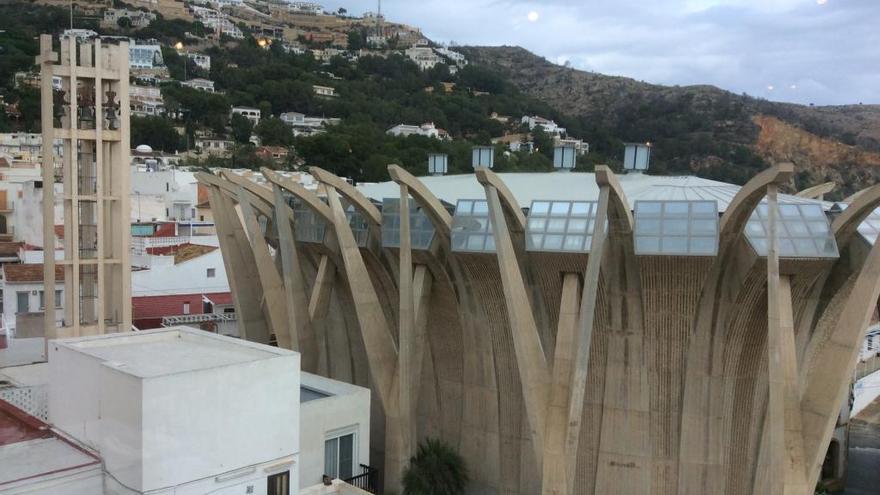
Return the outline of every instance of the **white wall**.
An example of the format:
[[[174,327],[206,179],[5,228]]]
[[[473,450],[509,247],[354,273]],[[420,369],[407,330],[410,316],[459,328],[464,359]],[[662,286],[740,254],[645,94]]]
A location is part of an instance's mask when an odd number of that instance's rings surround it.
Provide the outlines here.
[[[35,182],[25,182],[22,187],[22,198],[16,198],[14,215],[15,239],[36,246],[43,246],[43,193],[43,189],[34,187]],[[63,188],[63,184],[55,184],[55,207],[54,220],[55,224],[61,224],[63,217],[63,205],[60,198]],[[56,239],[56,248],[61,246],[60,239]]]
[[[150,172],[139,170],[137,165],[131,165],[131,175],[132,195],[131,204],[131,218],[135,220],[148,221],[153,218],[166,219],[165,209],[168,209],[168,216],[173,217],[179,220],[192,218],[192,209],[197,203],[197,185],[193,173],[174,169],[170,169]],[[180,213],[175,213],[175,205],[183,205],[185,217],[179,217]]]
[[[51,342],[49,350],[50,385],[49,394],[50,423],[99,452],[106,468],[119,482],[132,489],[143,491],[179,486],[173,493],[181,494],[226,493],[245,494],[245,484],[253,485],[256,494],[265,493],[266,477],[273,472],[291,469],[291,486],[299,486],[298,467],[299,443],[299,354],[243,341],[199,333],[199,338],[220,339],[230,346],[245,346],[268,350],[275,355],[221,366],[156,375],[140,376],[126,370],[125,362],[115,363],[87,354],[75,346],[79,339]],[[89,345],[113,345],[111,339],[131,339],[124,345],[133,345],[151,334],[130,334],[126,336],[101,336],[108,341]],[[214,352],[235,352],[235,348],[224,346]]]
[[[42,282],[32,283],[11,283],[3,280],[0,284],[3,290],[3,327],[14,331],[16,324],[16,314],[18,310],[17,299],[18,292],[24,292],[28,294],[29,305],[28,312],[41,312],[39,291],[43,290],[44,286]],[[63,292],[64,286],[63,282],[57,282],[55,286],[56,290],[62,290],[62,298],[59,302],[63,304]],[[56,310],[56,323],[60,324],[63,317],[63,311]]]
[[[132,297],[197,293],[211,293],[226,292],[230,290],[220,248],[209,253],[179,264],[174,264],[172,256],[151,256],[149,260],[149,269],[132,272]],[[207,277],[207,268],[215,268],[215,275],[212,279]]]
[[[303,386],[333,394],[333,396],[309,401],[301,404],[301,420],[300,427],[301,435],[300,488],[308,487],[321,482],[321,478],[324,473],[324,440],[334,437],[333,433],[351,427],[356,431],[356,457],[355,464],[369,464],[370,389],[356,386],[303,372],[301,376]]]

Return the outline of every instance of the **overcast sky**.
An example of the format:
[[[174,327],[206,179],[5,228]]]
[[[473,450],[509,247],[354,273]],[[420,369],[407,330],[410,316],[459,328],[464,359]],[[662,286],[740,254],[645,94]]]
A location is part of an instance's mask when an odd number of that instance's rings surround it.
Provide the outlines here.
[[[775,100],[817,104],[880,103],[880,0],[440,0],[384,0],[382,10],[388,20],[416,25],[433,41],[477,45],[519,45],[556,63],[570,62],[574,68],[630,77],[649,82],[672,85],[712,84],[729,90]],[[376,0],[325,0],[325,9],[347,8],[354,15],[376,10]]]

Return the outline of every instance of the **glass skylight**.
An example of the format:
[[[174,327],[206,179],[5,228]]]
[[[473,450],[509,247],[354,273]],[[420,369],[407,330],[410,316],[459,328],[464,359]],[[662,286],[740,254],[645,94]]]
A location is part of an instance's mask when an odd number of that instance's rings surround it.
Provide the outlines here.
[[[838,258],[838,250],[827,218],[820,204],[807,204],[779,203],[777,221],[777,245],[779,256],[787,258]],[[761,202],[751,216],[746,227],[746,235],[752,247],[759,256],[768,256],[768,204]]]
[[[713,201],[673,201],[635,201],[635,253],[641,255],[669,255],[712,256],[717,253],[718,243],[718,216],[717,203]]]
[[[458,200],[453,219],[451,235],[452,251],[457,252],[495,252],[495,242],[490,220],[487,201],[483,199],[467,200]]]
[[[369,235],[369,229],[367,221],[363,214],[352,205],[349,204],[345,209],[346,217],[357,244],[360,247],[365,247],[368,245]]]
[[[422,210],[417,208],[414,200],[409,199],[410,235],[412,249],[428,249],[433,239],[435,231],[430,220]],[[384,198],[382,212],[382,242],[384,247],[400,247],[400,198]]]
[[[880,207],[868,215],[864,221],[858,226],[858,231],[866,241],[873,245],[877,242],[876,241],[880,235]]]
[[[326,230],[326,222],[321,218],[310,208],[294,196],[288,195],[288,203],[293,210],[294,220],[294,239],[300,242],[317,243],[323,243]]]
[[[590,202],[582,201],[533,201],[528,215],[526,230],[526,247],[528,251],[573,252],[580,252],[585,253],[590,251],[598,203],[594,201]]]

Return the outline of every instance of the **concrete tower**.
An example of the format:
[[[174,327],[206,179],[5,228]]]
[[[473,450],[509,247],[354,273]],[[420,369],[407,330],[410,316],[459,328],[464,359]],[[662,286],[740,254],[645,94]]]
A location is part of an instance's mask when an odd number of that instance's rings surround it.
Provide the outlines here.
[[[49,338],[89,335],[128,330],[131,326],[129,182],[129,77],[128,44],[103,45],[100,40],[82,41],[69,37],[60,41],[60,54],[53,51],[53,38],[49,35],[41,35],[41,52],[36,61],[41,65],[41,114],[43,145],[42,173],[44,197],[44,281],[47,287],[54,287],[56,265],[63,267],[65,284],[63,324],[55,328],[55,292],[47,289],[45,296],[45,336]],[[56,262],[51,251],[55,234],[54,202],[56,180],[62,182],[64,257]],[[64,157],[60,169],[54,168],[52,145],[57,138],[63,141]],[[53,91],[53,75],[61,78],[61,91]]]

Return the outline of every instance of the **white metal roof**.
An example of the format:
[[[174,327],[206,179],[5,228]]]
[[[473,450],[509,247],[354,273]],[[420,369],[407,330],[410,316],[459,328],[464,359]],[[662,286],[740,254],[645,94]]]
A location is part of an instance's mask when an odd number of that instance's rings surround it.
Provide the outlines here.
[[[631,173],[617,176],[631,207],[638,200],[717,200],[719,212],[724,212],[742,186],[691,176],[659,176]],[[594,173],[562,172],[531,173],[497,173],[511,191],[522,208],[528,208],[533,200],[597,200],[599,192]],[[485,192],[472,173],[455,175],[418,177],[440,200],[454,204],[460,199],[485,199]],[[371,199],[379,201],[387,197],[399,197],[399,185],[390,181],[381,183],[361,184],[357,188]],[[780,201],[796,203],[815,203],[819,201],[781,194]],[[825,210],[830,208],[832,203],[820,202]]]

